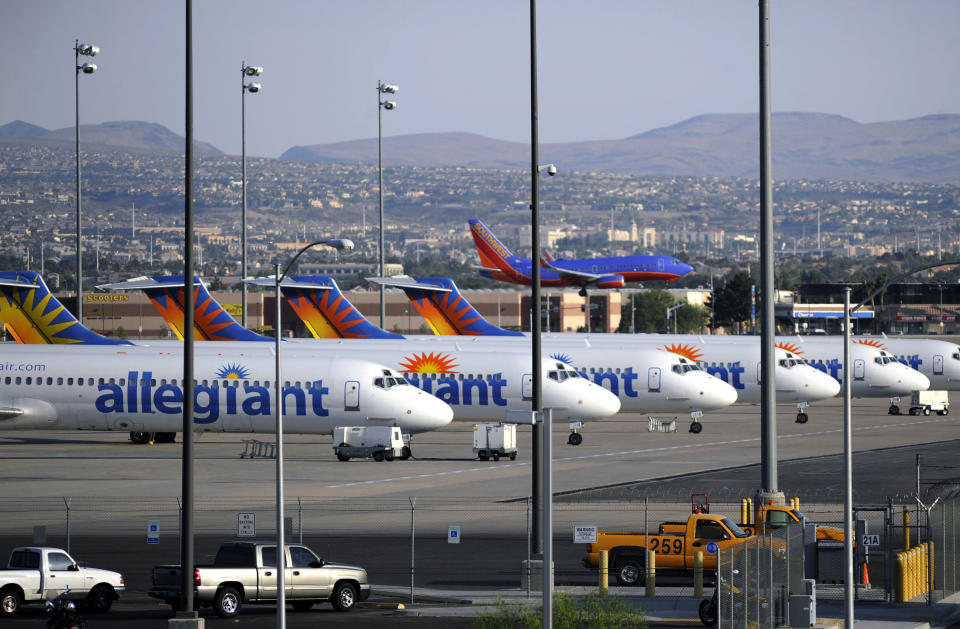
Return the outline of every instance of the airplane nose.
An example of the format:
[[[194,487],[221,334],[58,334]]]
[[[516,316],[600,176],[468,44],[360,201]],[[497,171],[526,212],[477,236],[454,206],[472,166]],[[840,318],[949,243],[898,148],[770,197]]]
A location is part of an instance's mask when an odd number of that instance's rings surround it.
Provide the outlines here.
[[[907,367],[907,371],[913,373],[908,373],[903,379],[903,383],[909,386],[911,391],[915,390],[918,391],[926,390],[930,388],[930,381],[928,377],[922,373],[914,369]]]
[[[575,405],[576,413],[584,419],[600,419],[610,417],[614,415],[620,411],[621,405],[619,398],[600,386],[591,384],[589,395],[581,394],[576,396]]]
[[[806,390],[808,393],[808,401],[819,399],[825,399],[837,396],[840,392],[840,382],[816,369],[811,367],[812,374],[810,379],[811,381]]]
[[[728,384],[710,375],[709,377],[711,381],[710,386],[717,389],[715,396],[717,399],[717,407],[725,407],[736,403],[738,396],[736,389]],[[722,387],[716,387],[717,384],[725,385]]]
[[[435,430],[450,424],[454,416],[453,409],[443,401],[433,396],[420,391],[416,391],[406,411],[407,424],[411,427],[411,432],[421,432]]]

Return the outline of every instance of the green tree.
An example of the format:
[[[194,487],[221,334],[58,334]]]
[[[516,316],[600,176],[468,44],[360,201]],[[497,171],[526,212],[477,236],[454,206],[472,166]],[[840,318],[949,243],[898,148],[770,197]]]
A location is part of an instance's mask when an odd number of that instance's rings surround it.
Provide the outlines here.
[[[674,304],[674,297],[668,292],[661,289],[652,289],[652,290],[631,294],[631,299],[621,308],[621,321],[617,331],[623,333],[631,332],[630,319],[632,313],[634,317],[634,331],[638,333],[655,333],[664,331],[667,308]]]
[[[750,319],[751,309],[751,288],[756,284],[746,271],[738,271],[729,277],[721,288],[715,289],[709,301],[709,305],[713,313],[713,326],[741,326]]]

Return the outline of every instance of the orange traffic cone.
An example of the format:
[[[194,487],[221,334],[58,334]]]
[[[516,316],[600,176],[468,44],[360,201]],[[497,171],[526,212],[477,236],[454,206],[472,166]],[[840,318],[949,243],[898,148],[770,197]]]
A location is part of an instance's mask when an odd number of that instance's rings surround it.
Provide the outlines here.
[[[862,567],[862,584],[865,586],[871,586],[870,582],[868,568],[868,564],[864,563]]]

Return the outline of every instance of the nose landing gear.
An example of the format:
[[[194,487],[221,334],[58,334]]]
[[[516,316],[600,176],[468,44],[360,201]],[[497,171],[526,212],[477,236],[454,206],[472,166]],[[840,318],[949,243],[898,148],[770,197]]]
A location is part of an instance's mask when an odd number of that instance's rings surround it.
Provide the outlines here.
[[[579,432],[582,428],[582,422],[570,422],[570,428],[571,432],[568,438],[568,444],[572,446],[577,446],[581,444],[583,440],[582,434]]]

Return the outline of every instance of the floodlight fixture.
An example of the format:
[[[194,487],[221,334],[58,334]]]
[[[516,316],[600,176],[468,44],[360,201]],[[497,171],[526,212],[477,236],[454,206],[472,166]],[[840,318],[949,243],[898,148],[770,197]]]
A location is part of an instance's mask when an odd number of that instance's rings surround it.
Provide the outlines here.
[[[260,91],[262,87],[260,83],[256,82],[254,82],[245,85],[244,88],[251,93],[256,93]]]
[[[76,50],[77,54],[87,56],[96,56],[100,51],[99,47],[95,45],[89,44],[78,44]]]
[[[263,71],[263,67],[259,66],[244,66],[243,71],[246,76],[260,76]]]
[[[381,93],[392,94],[396,93],[399,89],[398,85],[394,84],[381,83],[378,88]]]
[[[95,73],[97,69],[97,65],[92,63],[85,63],[80,67],[81,71],[85,74],[91,74]]]
[[[387,110],[392,110],[396,108],[397,106],[397,102],[395,101],[384,101],[382,104],[383,108]]]

